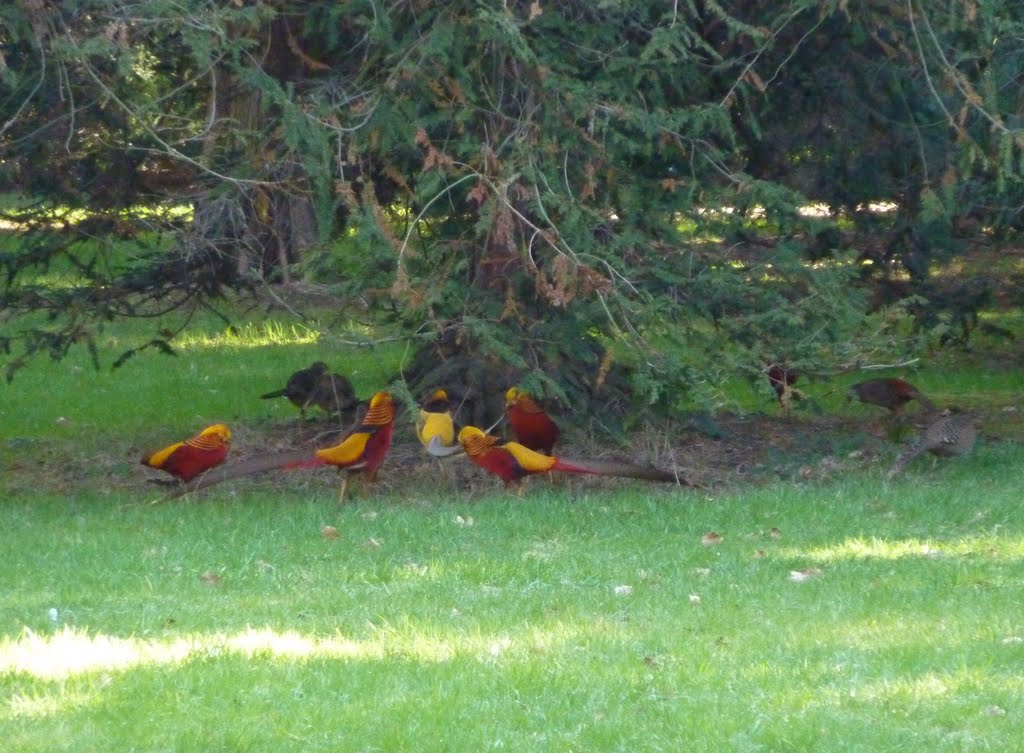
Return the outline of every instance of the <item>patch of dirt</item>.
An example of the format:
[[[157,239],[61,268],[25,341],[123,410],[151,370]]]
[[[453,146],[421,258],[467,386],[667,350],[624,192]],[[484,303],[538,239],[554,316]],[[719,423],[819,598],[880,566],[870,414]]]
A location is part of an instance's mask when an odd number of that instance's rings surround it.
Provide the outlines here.
[[[681,424],[670,429],[648,429],[633,435],[630,445],[614,447],[568,430],[555,452],[563,458],[617,460],[674,470],[699,488],[685,492],[708,496],[780,480],[823,481],[847,473],[888,467],[899,451],[888,435],[885,417],[874,414],[856,419],[827,416],[781,418],[767,415],[723,416],[702,420],[700,429]],[[46,492],[72,495],[79,493],[141,495],[147,501],[159,499],[170,487],[152,482],[167,476],[138,464],[144,448],[123,447],[89,457],[39,440],[3,449],[4,470],[0,484],[8,498]],[[400,416],[396,425],[395,441],[372,491],[363,491],[358,480],[349,485],[350,496],[396,496],[414,503],[430,503],[446,497],[463,500],[502,490],[502,483],[461,456],[441,461],[427,456],[417,442],[408,418]],[[291,421],[232,425],[233,445],[227,464],[274,453],[329,446],[337,442],[343,430],[323,419],[302,421],[297,418]],[[326,468],[311,470],[281,470],[229,481],[198,493],[196,499],[245,491],[308,490],[310,494],[330,493],[337,485],[337,471]],[[558,473],[554,479],[531,480],[526,487],[551,483],[568,486],[581,492],[643,482],[626,479],[580,476],[569,479]]]

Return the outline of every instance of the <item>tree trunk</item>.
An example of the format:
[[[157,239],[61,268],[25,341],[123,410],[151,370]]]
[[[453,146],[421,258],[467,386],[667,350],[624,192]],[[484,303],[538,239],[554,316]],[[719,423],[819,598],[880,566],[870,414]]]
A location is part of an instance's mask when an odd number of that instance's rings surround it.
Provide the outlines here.
[[[235,270],[239,276],[256,276],[263,279],[276,272],[283,283],[291,282],[290,264],[301,261],[305,250],[316,242],[319,232],[312,199],[300,190],[308,183],[297,168],[281,168],[279,153],[283,147],[271,135],[279,126],[275,109],[263,107],[261,91],[243,84],[226,64],[217,68],[209,96],[208,118],[211,125],[204,146],[204,162],[215,172],[233,182],[230,201],[224,201],[224,185],[218,185],[215,199],[209,193],[197,202],[193,233],[234,257]],[[261,59],[264,71],[282,82],[294,81],[304,75],[303,67],[287,44],[287,30],[282,19],[274,19],[259,34],[264,41]]]

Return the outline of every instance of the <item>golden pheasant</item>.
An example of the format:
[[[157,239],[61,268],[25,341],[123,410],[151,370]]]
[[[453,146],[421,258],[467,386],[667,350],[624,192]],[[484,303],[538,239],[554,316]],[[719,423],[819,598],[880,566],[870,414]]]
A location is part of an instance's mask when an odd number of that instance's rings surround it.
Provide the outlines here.
[[[690,486],[688,482],[673,473],[654,468],[619,462],[570,460],[542,454],[516,442],[500,443],[500,439],[471,425],[460,429],[458,440],[465,452],[474,463],[503,480],[506,485],[518,485],[525,476],[553,471],[634,478],[656,481],[678,483]]]
[[[343,472],[338,501],[343,501],[349,472],[362,471],[367,482],[372,482],[385,459],[392,442],[395,408],[390,392],[380,391],[372,396],[366,413],[358,426],[337,445],[315,451],[313,459],[285,467],[312,467],[318,465],[331,465]]]
[[[505,394],[505,413],[517,442],[521,445],[532,450],[550,455],[560,435],[560,429],[541,407],[531,398],[529,394],[518,388],[512,386]]]
[[[445,389],[435,389],[421,406],[416,424],[417,437],[425,449],[455,446],[456,436],[451,402]]]
[[[155,452],[145,455],[141,460],[142,464],[155,469],[164,471],[184,482],[188,482],[200,474],[224,461],[230,448],[231,433],[228,427],[222,424],[215,424],[204,429],[198,434],[184,441],[175,443]]]
[[[936,406],[913,385],[901,379],[895,378],[877,378],[868,380],[852,385],[847,393],[847,401],[856,397],[863,403],[872,404],[888,409],[892,415],[897,415],[911,400],[916,400],[929,413],[936,411]]]

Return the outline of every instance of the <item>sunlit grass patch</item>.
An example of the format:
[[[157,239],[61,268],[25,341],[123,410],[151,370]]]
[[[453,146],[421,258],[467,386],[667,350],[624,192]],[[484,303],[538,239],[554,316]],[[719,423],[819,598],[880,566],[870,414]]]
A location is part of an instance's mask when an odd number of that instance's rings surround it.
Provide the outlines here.
[[[860,537],[846,538],[833,544],[805,549],[783,549],[779,555],[795,558],[800,557],[818,563],[833,563],[848,560],[877,560],[896,561],[906,559],[976,556],[1007,561],[1017,561],[1024,557],[1024,539],[995,536],[948,541],[942,541],[912,538],[890,540]]]
[[[200,348],[220,348],[225,346],[235,348],[256,348],[271,345],[312,345],[318,341],[322,333],[319,329],[303,324],[269,321],[258,323],[248,322],[239,327],[230,327],[218,332],[188,331],[175,339],[175,345],[184,350]]]
[[[535,626],[528,629],[493,633],[477,630],[423,630],[407,626],[385,626],[359,638],[333,634],[304,634],[294,630],[277,630],[271,627],[247,628],[235,633],[197,633],[174,637],[114,636],[66,626],[49,633],[38,633],[26,628],[19,637],[0,639],[0,673],[13,673],[47,681],[67,679],[76,675],[109,672],[124,672],[143,665],[170,665],[199,658],[214,658],[228,654],[274,660],[338,660],[381,661],[401,659],[423,663],[447,662],[461,656],[481,661],[494,661],[503,656],[517,662],[532,654],[559,650],[567,640],[587,640],[582,626],[555,625],[553,630]],[[590,625],[585,628],[586,633],[600,633],[601,626]]]
[[[247,321],[240,326],[232,326],[217,330],[205,329],[194,329],[185,332],[174,340],[174,345],[182,349],[257,348],[269,346],[293,346],[314,345],[321,341],[325,344],[334,344],[343,339],[350,345],[368,347],[374,344],[374,331],[372,327],[352,321],[328,326],[316,323],[301,323],[276,320],[266,320],[258,322]]]

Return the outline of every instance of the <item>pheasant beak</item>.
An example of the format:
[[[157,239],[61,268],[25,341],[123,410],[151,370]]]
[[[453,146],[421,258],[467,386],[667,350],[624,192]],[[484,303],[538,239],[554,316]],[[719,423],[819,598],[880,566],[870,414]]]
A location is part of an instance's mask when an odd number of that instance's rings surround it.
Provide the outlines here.
[[[459,445],[447,445],[442,442],[439,436],[433,436],[426,447],[427,452],[432,456],[440,458],[449,457],[462,453],[464,449]]]

